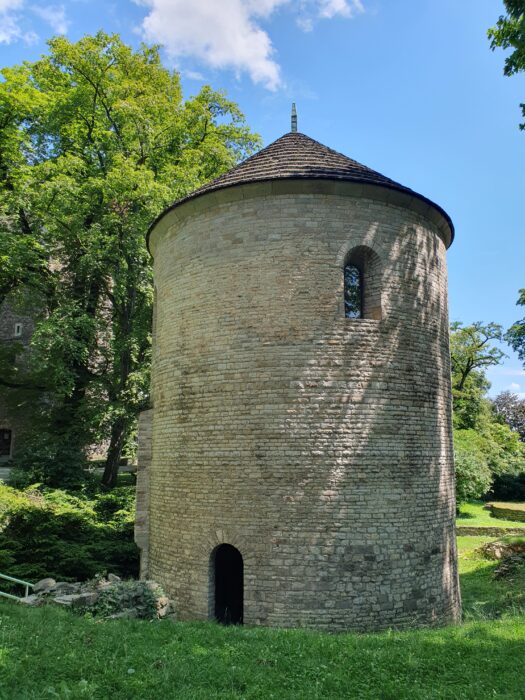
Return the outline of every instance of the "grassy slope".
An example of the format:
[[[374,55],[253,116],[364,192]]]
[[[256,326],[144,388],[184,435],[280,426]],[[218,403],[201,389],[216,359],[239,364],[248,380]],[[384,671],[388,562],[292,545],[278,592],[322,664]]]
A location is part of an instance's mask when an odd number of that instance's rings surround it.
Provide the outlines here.
[[[481,545],[495,539],[484,537],[458,537],[459,563],[461,578],[462,601],[464,618],[468,620],[498,617],[502,615],[510,615],[518,613],[525,614],[525,570],[506,581],[494,581],[492,574],[498,562],[485,559],[476,551]],[[525,684],[522,696],[525,698]]]
[[[489,538],[460,538],[462,585],[467,624],[446,629],[370,635],[336,635],[255,628],[226,628],[209,623],[183,624],[124,621],[101,622],[73,616],[66,611],[49,608],[30,610],[7,603],[0,603],[0,699],[15,700],[30,698],[77,698],[143,700],[160,698],[188,700],[237,699],[307,700],[348,698],[392,700],[504,698],[508,700],[525,698],[525,616],[516,615],[516,604],[524,601],[525,581],[495,582],[490,575],[495,564],[482,559],[473,550]],[[490,616],[503,616],[487,622]]]
[[[523,669],[525,665],[525,618],[491,622],[474,622],[441,630],[371,635],[331,635],[306,632],[222,627],[208,623],[195,624],[149,623],[130,621],[103,623],[74,618],[63,610],[44,609],[32,611],[2,603],[0,640],[4,650],[0,659],[0,697],[10,699],[57,697],[114,699],[173,698],[208,700],[214,698],[314,699],[321,698],[397,699],[442,698],[523,698],[525,691]]]
[[[484,502],[474,501],[460,505],[460,515],[456,521],[457,526],[480,527],[499,527],[503,528],[510,527],[518,527],[525,528],[525,522],[519,521],[506,520],[492,517],[489,510],[484,510]]]

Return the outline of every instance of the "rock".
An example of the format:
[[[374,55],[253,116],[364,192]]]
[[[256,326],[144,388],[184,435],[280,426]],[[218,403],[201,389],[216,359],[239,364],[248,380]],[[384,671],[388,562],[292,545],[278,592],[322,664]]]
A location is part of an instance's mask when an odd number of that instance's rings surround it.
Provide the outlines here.
[[[51,602],[52,602],[58,605],[61,605],[70,607],[72,603],[71,599],[72,599],[73,595],[65,595],[61,596],[57,596],[53,598]]]
[[[58,582],[54,589],[54,593],[60,595],[79,593],[81,590],[81,584],[76,583],[62,582]]]
[[[53,602],[60,605],[75,607],[88,607],[94,604],[98,598],[98,593],[95,591],[87,591],[87,592],[57,596],[53,598]]]
[[[480,550],[484,555],[491,559],[499,560],[518,554],[525,554],[525,542],[518,541],[516,542],[494,541],[496,542],[490,542],[482,546]]]
[[[96,587],[98,590],[102,590],[107,588],[111,586],[112,585],[110,581],[105,579],[101,579],[96,583]]]
[[[144,585],[148,588],[153,592],[155,593],[156,592],[160,589],[160,585],[156,582],[152,580],[146,580],[148,581],[144,581]]]
[[[55,588],[57,582],[52,578],[44,578],[36,583],[33,587],[34,594],[35,593],[48,592]]]
[[[19,599],[19,602],[25,605],[31,606],[35,606],[43,605],[45,601],[41,596],[36,594],[33,594]]]
[[[115,574],[109,573],[107,576],[107,580],[111,583],[117,583],[121,581],[121,578]]]
[[[72,607],[88,607],[94,604],[97,600],[99,596],[98,592],[94,591],[88,591],[74,595],[74,598],[72,602]]]
[[[117,613],[112,614],[107,616],[106,619],[133,619],[137,618],[137,611],[132,608],[128,608],[130,609],[125,609]]]
[[[157,614],[159,618],[163,618],[167,616],[173,612],[173,611],[170,599],[166,596],[160,596],[156,602],[157,610]]]

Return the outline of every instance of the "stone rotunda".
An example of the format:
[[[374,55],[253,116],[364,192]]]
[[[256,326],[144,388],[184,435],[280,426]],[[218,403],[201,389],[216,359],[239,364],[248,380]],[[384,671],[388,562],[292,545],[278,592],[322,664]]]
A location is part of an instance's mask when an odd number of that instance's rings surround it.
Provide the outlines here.
[[[149,248],[154,259],[155,303],[152,409],[141,416],[136,540],[142,551],[142,574],[159,582],[174,601],[179,620],[214,619],[225,622],[288,627],[302,626],[333,631],[435,625],[456,621],[460,613],[454,523],[455,514],[448,331],[446,251],[454,236],[450,217],[432,201],[294,130],[227,173],[164,210],[149,230]]]

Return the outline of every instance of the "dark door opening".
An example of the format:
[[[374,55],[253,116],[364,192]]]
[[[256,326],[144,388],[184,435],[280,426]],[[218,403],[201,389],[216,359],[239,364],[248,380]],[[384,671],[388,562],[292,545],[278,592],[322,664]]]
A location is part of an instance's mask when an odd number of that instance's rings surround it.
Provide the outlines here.
[[[243,560],[239,551],[230,544],[221,544],[215,551],[213,564],[214,568],[214,614],[217,621],[225,625],[243,623]]]
[[[0,431],[0,456],[7,457],[11,456],[12,431],[9,429],[5,429],[1,428]]]

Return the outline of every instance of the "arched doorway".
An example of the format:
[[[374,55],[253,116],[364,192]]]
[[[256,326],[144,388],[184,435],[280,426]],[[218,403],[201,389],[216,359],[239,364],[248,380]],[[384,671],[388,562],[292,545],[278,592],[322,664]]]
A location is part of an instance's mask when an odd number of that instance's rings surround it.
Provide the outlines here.
[[[220,544],[212,553],[212,580],[214,599],[213,613],[216,620],[223,624],[243,624],[243,560],[239,550],[228,544]]]

